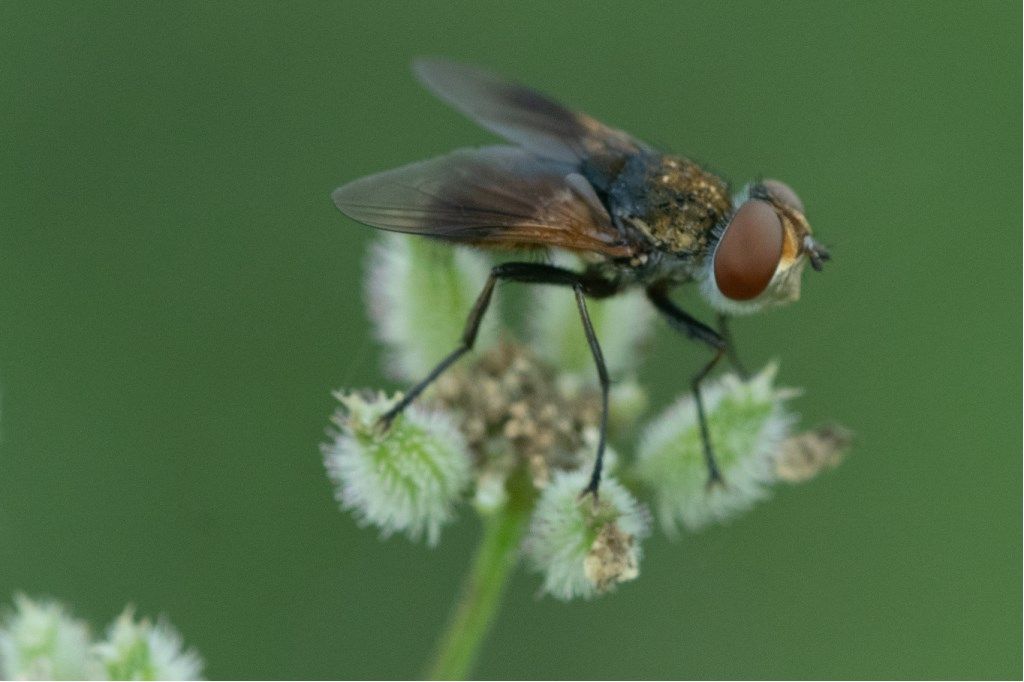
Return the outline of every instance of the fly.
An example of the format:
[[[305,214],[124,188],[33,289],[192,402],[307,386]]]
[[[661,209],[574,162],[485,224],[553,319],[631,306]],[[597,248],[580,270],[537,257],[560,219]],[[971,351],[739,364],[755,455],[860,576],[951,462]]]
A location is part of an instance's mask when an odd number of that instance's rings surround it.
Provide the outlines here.
[[[798,299],[804,263],[819,271],[830,253],[813,239],[802,202],[789,186],[776,180],[754,181],[733,197],[726,181],[686,158],[666,153],[581,113],[571,111],[545,95],[482,70],[445,60],[423,59],[413,62],[414,75],[431,91],[477,123],[516,145],[459,149],[449,154],[355,180],[332,192],[333,203],[350,218],[376,228],[426,236],[482,248],[526,250],[562,249],[580,255],[587,264],[580,272],[537,262],[508,262],[495,266],[469,314],[459,345],[380,419],[385,428],[447,369],[472,348],[498,280],[571,287],[599,378],[602,400],[599,441],[593,470],[584,492],[597,495],[601,479],[607,426],[609,378],[587,309],[587,298],[605,298],[637,285],[673,328],[710,348],[712,357],[692,379],[710,485],[723,483],[708,431],[699,384],[726,355],[743,375],[725,324],[730,315],[751,313]],[[718,314],[717,329],[697,320],[670,300],[671,289],[693,282]]]

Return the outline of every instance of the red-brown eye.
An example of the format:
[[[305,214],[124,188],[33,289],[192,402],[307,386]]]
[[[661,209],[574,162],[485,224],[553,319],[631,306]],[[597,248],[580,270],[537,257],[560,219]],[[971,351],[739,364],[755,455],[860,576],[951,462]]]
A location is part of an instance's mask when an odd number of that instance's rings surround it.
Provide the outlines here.
[[[770,195],[780,203],[796,210],[802,214],[805,213],[804,205],[793,189],[786,184],[778,180],[768,179],[761,183],[768,191]]]
[[[773,277],[781,258],[783,242],[783,226],[775,210],[769,203],[759,200],[747,200],[737,211],[722,236],[714,254],[714,276],[719,291],[729,299],[740,301],[753,299],[763,292]]]

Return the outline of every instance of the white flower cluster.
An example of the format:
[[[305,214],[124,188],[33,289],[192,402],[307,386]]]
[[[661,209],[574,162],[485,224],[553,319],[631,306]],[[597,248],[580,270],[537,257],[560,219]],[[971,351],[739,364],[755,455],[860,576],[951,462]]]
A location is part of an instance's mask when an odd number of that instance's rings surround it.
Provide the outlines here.
[[[155,624],[145,619],[135,620],[131,609],[126,609],[109,628],[105,639],[93,643],[87,624],[71,616],[63,606],[53,601],[36,601],[19,594],[14,601],[14,610],[6,615],[0,624],[0,678],[15,680],[199,680],[202,674],[202,661],[194,651],[183,649],[181,637],[168,623],[161,621]]]
[[[534,506],[523,548],[530,565],[543,575],[543,590],[560,599],[589,598],[637,576],[649,514],[634,494],[647,491],[659,524],[669,537],[728,519],[766,498],[775,483],[803,481],[836,464],[849,443],[849,434],[835,426],[797,435],[791,432],[797,418],[785,405],[798,392],[774,386],[777,367],[772,364],[747,381],[729,373],[701,385],[709,433],[723,481],[710,486],[696,405],[691,394],[684,395],[640,431],[635,456],[616,479],[609,465],[598,497],[579,495],[588,479],[595,437],[593,405],[597,377],[571,292],[555,287],[534,287],[526,344],[539,364],[532,374],[520,366],[522,377],[548,376],[559,390],[537,387],[509,398],[508,411],[514,420],[496,435],[480,431],[494,422],[494,405],[501,405],[487,390],[505,383],[492,374],[462,378],[463,400],[451,414],[435,400],[431,412],[414,403],[385,431],[377,420],[398,398],[339,393],[343,408],[335,418],[338,434],[325,449],[326,467],[342,506],[387,535],[398,531],[433,545],[457,504],[471,488],[481,514],[499,513],[513,492],[515,466],[531,471]],[[456,345],[467,315],[487,275],[488,263],[480,254],[390,234],[375,249],[368,275],[372,314],[379,335],[389,351],[390,374],[407,381],[419,380]],[[653,312],[637,293],[587,303],[613,381],[610,420],[612,440],[625,438],[647,407],[647,395],[636,379],[639,349],[649,334]],[[536,450],[518,464],[512,438],[531,444],[557,442],[568,423],[578,424],[578,440],[589,444],[585,456],[564,456],[540,462]],[[541,396],[537,421],[530,421],[531,395]],[[494,454],[493,442],[508,439],[507,452]],[[488,442],[485,454],[468,443]],[[522,390],[534,384],[508,381]],[[529,362],[531,353],[525,351],[518,362]],[[573,408],[585,416],[573,421]],[[486,418],[468,413],[478,408]]]

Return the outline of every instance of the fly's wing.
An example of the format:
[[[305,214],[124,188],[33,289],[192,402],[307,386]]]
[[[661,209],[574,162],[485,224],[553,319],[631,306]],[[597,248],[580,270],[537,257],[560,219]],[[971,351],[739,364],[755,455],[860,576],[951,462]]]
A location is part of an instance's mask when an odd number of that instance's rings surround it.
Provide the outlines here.
[[[569,165],[535,157],[516,147],[499,146],[476,149],[462,149],[442,157],[409,165],[356,180],[333,191],[334,204],[349,217],[373,227],[393,231],[425,235],[482,246],[501,248],[555,247],[619,257],[630,256],[633,250],[622,238],[590,184]]]
[[[480,125],[539,156],[578,166],[585,161],[602,175],[606,184],[612,180],[627,157],[651,148],[623,132],[609,127],[584,114],[571,111],[543,94],[485,71],[451,61],[430,58],[414,60],[413,72],[427,88]]]

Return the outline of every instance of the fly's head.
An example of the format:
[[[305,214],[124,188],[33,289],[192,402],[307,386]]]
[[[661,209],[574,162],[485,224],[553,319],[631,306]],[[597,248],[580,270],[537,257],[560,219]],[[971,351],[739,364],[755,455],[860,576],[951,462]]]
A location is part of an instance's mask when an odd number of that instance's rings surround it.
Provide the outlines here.
[[[715,309],[728,314],[745,314],[797,300],[800,293],[801,275],[805,262],[818,272],[830,258],[829,252],[813,239],[811,228],[806,219],[803,203],[789,186],[777,180],[766,180],[746,186],[733,200],[733,212],[715,231],[713,241],[701,272],[701,291]]]

